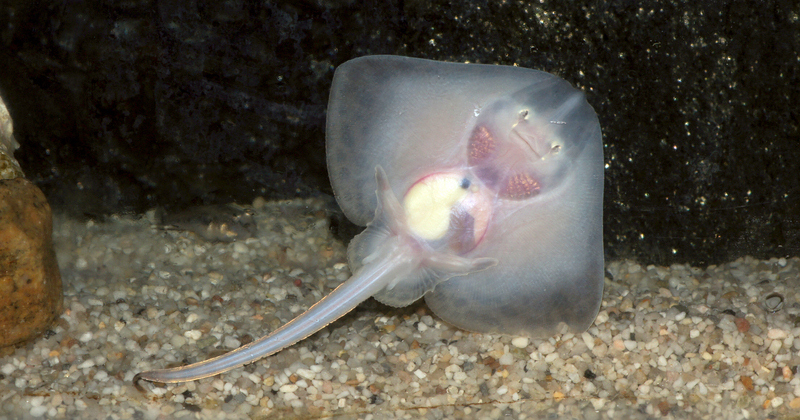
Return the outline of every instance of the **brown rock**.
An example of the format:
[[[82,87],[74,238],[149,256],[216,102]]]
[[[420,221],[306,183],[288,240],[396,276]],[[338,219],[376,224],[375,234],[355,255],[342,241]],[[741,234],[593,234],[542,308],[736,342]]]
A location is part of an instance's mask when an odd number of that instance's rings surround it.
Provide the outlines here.
[[[58,317],[63,309],[61,280],[52,243],[52,217],[50,208],[43,194],[35,185],[23,178],[0,180],[0,353],[8,353],[17,345],[22,344],[42,334]]]
[[[668,401],[664,400],[660,401],[657,406],[662,415],[662,416],[666,416],[670,413],[671,409],[671,407]]]
[[[735,325],[736,325],[739,332],[744,333],[748,332],[750,328],[750,323],[746,319],[738,317],[734,319]]]
[[[742,384],[748,391],[752,391],[754,388],[753,382],[751,378],[746,376],[741,376],[740,380]]]

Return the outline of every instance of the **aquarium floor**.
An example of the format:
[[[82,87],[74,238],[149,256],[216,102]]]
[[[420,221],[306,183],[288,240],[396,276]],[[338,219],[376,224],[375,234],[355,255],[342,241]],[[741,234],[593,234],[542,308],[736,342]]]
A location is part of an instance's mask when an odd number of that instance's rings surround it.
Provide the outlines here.
[[[800,259],[775,258],[767,261],[744,258],[723,265],[700,268],[680,265],[661,267],[630,261],[608,261],[603,302],[596,322],[587,332],[537,339],[469,333],[444,324],[421,302],[400,310],[369,301],[319,333],[271,357],[215,377],[181,384],[132,383],[137,372],[203,360],[256,339],[298,315],[350,275],[345,258],[346,247],[330,233],[325,202],[312,199],[257,203],[258,236],[233,243],[208,243],[191,233],[153,228],[146,217],[121,216],[102,221],[79,222],[56,215],[54,240],[64,284],[65,311],[56,325],[42,338],[0,359],[0,419],[40,418],[71,419],[222,419],[309,418],[360,419],[431,418],[732,419],[793,418],[800,413],[800,326]]]

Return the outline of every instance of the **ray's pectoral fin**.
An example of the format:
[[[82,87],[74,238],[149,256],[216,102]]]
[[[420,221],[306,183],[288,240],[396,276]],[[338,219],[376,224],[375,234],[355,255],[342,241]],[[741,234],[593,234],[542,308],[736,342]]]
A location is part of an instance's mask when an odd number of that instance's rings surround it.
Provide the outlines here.
[[[482,258],[470,259],[456,256],[433,255],[425,260],[418,268],[402,278],[397,278],[385,288],[372,297],[385,304],[396,307],[406,306],[414,302],[430,291],[434,290],[436,285],[453,277],[461,276],[484,270],[497,265],[498,261],[493,258]]]

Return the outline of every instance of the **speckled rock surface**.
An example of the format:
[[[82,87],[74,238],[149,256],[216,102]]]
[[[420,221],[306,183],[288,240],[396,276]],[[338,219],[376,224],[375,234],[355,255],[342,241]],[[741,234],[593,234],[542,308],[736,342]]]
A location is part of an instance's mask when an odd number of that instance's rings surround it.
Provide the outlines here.
[[[140,371],[202,360],[258,338],[302,312],[350,275],[345,259],[345,245],[330,235],[327,205],[313,199],[260,203],[254,215],[259,233],[244,241],[210,244],[190,233],[153,229],[144,218],[116,217],[104,222],[78,222],[57,216],[54,239],[65,283],[66,309],[58,324],[43,338],[0,359],[0,419],[41,418],[66,419],[254,419],[281,418],[392,419],[495,418],[512,419],[565,418],[596,419],[793,419],[800,409],[800,379],[794,366],[800,365],[800,258],[753,259],[749,257],[706,267],[649,265],[627,260],[608,261],[603,302],[595,324],[584,333],[539,339],[467,333],[443,323],[421,303],[397,310],[369,301],[317,334],[269,358],[218,376],[188,383],[160,386],[141,382],[142,392],[130,381]]]
[[[44,333],[62,312],[62,283],[52,244],[52,214],[44,196],[36,186],[23,178],[0,180],[0,353],[9,352],[10,347],[32,339]]]

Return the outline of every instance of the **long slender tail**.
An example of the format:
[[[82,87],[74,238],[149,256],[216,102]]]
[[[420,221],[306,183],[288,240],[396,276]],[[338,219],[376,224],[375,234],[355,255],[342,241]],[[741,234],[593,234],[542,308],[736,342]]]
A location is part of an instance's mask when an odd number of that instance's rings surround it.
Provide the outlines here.
[[[212,376],[231,370],[273,354],[308,337],[349,312],[359,304],[381,290],[396,276],[412,268],[414,262],[395,247],[388,255],[362,267],[357,273],[299,316],[268,335],[223,355],[190,365],[175,368],[146,371],[135,376],[134,383],[141,379],[157,382],[169,383],[190,381]]]

